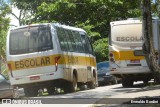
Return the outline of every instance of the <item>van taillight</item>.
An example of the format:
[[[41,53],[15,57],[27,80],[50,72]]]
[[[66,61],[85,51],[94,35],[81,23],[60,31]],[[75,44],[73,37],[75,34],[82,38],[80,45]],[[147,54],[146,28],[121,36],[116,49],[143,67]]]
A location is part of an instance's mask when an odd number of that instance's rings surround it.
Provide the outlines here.
[[[11,64],[8,64],[8,67],[12,77],[13,77],[12,68]]]
[[[55,68],[56,66],[55,71],[57,71],[58,67],[58,62],[61,56],[57,56],[56,58],[55,56]]]
[[[113,54],[111,53],[108,55],[111,57],[113,57]]]
[[[110,61],[114,63],[115,62],[114,58],[113,53],[111,53],[109,54],[110,58]]]

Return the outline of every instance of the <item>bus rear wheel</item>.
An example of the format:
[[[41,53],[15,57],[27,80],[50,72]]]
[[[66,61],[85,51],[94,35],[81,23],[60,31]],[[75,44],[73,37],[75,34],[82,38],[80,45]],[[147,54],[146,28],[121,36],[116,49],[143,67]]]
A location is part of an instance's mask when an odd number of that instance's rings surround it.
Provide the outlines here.
[[[125,87],[132,87],[133,85],[133,81],[131,79],[127,78],[122,78],[122,86]]]
[[[64,92],[67,93],[76,92],[77,88],[77,79],[75,75],[73,75],[73,81],[68,83],[67,86],[64,87]]]

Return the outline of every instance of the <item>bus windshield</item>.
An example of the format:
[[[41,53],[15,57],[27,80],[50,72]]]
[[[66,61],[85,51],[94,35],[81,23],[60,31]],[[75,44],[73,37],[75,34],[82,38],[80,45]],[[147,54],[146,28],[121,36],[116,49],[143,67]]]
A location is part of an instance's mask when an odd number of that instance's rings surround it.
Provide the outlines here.
[[[23,54],[37,52],[41,51],[45,51],[53,49],[51,34],[50,27],[46,25],[40,25],[36,26],[26,27],[14,30],[11,30],[10,35],[10,41],[9,39],[10,45],[10,54],[13,55]]]

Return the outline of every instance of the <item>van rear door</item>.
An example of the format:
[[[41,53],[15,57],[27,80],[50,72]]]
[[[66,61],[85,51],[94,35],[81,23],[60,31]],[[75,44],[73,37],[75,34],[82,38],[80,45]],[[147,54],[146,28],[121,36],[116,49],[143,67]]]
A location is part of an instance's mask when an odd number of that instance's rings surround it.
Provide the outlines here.
[[[53,45],[52,37],[51,32],[51,28],[49,24],[45,24],[47,25],[38,25],[23,27],[16,29],[10,31],[9,40],[9,47],[7,59],[10,71],[11,71],[11,75],[14,77],[18,76],[27,76],[31,75],[42,74],[52,72],[56,69],[52,68],[56,66],[54,66],[55,61],[54,60],[56,56],[57,55],[53,55],[54,50]]]

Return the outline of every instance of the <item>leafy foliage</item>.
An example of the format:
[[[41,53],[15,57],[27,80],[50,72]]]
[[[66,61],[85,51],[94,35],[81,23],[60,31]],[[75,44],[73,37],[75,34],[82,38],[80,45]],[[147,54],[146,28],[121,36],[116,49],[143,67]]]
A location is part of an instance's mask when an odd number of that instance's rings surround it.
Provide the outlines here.
[[[108,53],[108,38],[102,38],[104,39],[100,39],[94,42],[93,45],[94,50],[96,55],[96,58],[97,62],[105,61],[108,60],[108,54],[105,53]]]
[[[155,0],[155,3],[152,3],[152,12],[153,16],[158,17],[160,17],[160,0]]]
[[[12,4],[13,4],[22,10],[26,10],[31,13],[32,17],[32,18],[25,19],[24,24],[34,23],[49,22],[57,22],[68,25],[73,26],[81,27],[87,31],[92,42],[94,46],[94,50],[95,50],[97,54],[97,58],[99,61],[105,59],[107,60],[108,51],[106,39],[107,38],[110,31],[110,25],[109,25],[111,21],[127,19],[127,18],[138,17],[141,15],[140,4],[140,0],[20,0],[22,1],[16,0],[12,0]],[[106,49],[106,51],[102,51],[102,49]]]
[[[4,57],[5,56],[5,52],[6,42],[6,37],[9,24],[9,20],[10,22],[9,18],[6,18],[6,16],[10,11],[10,9],[8,5],[2,0],[0,0],[0,58],[1,56]]]

